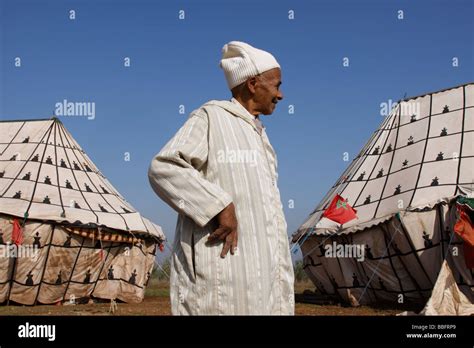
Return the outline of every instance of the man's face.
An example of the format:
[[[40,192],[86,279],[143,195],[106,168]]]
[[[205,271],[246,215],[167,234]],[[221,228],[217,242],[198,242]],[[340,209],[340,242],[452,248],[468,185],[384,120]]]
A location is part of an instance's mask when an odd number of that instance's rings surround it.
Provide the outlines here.
[[[256,76],[257,82],[255,86],[255,92],[253,96],[253,99],[256,105],[256,110],[265,115],[269,115],[273,113],[275,109],[276,105],[278,101],[283,99],[283,95],[280,90],[281,80],[281,71],[278,67],[265,72],[260,75]]]

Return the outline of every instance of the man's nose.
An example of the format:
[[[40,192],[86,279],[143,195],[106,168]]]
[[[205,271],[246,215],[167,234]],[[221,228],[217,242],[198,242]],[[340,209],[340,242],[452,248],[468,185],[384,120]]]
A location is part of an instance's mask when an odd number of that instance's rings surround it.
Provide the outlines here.
[[[282,100],[283,98],[284,97],[282,92],[280,91],[278,91],[277,98],[278,100]]]

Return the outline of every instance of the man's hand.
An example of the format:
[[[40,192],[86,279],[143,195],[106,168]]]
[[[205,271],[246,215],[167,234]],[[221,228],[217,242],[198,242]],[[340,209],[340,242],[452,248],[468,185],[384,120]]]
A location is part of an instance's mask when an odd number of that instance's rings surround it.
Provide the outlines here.
[[[238,238],[237,227],[238,225],[235,213],[235,208],[233,203],[231,203],[217,215],[217,219],[219,226],[213,233],[209,235],[208,239],[208,243],[213,243],[219,241],[224,241],[224,245],[221,254],[221,258],[225,258],[226,254],[230,251],[233,256],[236,246],[237,248]]]

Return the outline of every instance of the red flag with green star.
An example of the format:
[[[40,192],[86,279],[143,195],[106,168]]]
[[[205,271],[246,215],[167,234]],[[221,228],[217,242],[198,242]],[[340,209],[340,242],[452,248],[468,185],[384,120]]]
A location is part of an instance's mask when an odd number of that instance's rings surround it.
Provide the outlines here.
[[[336,194],[328,208],[324,211],[323,216],[327,218],[340,224],[343,224],[356,218],[357,218],[357,211],[350,206],[347,201],[343,199],[340,195]]]

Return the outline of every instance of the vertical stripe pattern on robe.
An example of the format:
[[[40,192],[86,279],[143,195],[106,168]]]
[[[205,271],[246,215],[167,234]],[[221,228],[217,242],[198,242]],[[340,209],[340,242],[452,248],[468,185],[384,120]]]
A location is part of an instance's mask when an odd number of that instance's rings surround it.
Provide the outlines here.
[[[275,153],[263,128],[261,134],[257,131],[253,117],[236,99],[230,101],[210,101],[191,113],[190,117],[176,134],[152,160],[149,170],[149,178],[154,191],[167,203],[179,213],[172,256],[170,294],[173,314],[206,315],[253,314],[294,315],[294,277],[287,235],[287,227],[277,185],[277,161]],[[239,234],[237,253],[220,259],[222,243],[209,246],[206,242],[207,238],[217,227],[215,216],[233,201],[235,207]]]

